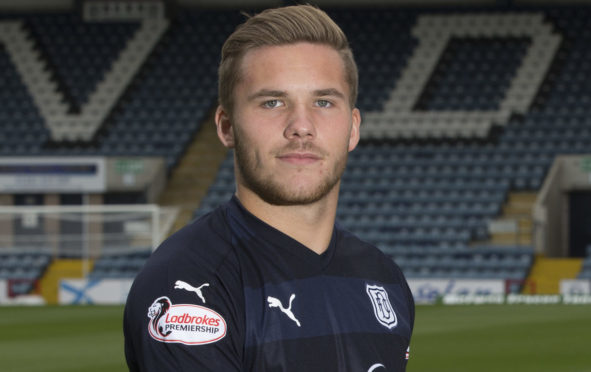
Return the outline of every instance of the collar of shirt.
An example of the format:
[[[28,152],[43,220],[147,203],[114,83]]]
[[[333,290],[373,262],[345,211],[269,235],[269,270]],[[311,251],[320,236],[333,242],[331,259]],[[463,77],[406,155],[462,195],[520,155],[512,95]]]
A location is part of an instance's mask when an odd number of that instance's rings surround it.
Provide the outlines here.
[[[328,248],[323,254],[319,255],[304,245],[282,232],[264,222],[249,212],[240,202],[238,198],[234,195],[228,204],[226,213],[232,229],[239,239],[251,239],[264,242],[273,249],[280,250],[279,254],[284,253],[294,256],[303,261],[310,268],[315,268],[322,272],[330,263],[335,253],[337,242],[337,234],[338,228],[335,226]]]

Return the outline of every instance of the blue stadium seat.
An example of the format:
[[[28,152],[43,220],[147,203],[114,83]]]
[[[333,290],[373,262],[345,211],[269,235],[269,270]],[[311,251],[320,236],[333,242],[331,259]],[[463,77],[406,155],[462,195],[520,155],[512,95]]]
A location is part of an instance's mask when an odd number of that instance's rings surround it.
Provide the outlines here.
[[[363,230],[381,249],[396,251],[410,247],[416,250],[467,245],[471,239],[487,238],[487,220],[498,216],[508,193],[513,190],[538,191],[555,156],[564,153],[582,153],[591,148],[591,85],[585,84],[591,71],[587,10],[548,6],[540,9],[568,41],[568,48],[560,49],[535,101],[527,112],[512,117],[480,142],[453,139],[424,142],[415,138],[399,141],[386,138],[362,142],[352,154],[343,181],[338,217],[345,228]],[[42,118],[5,50],[0,48],[0,82],[7,94],[0,94],[0,152],[3,156],[26,155],[164,155],[169,168],[174,167],[216,100],[216,69],[221,43],[242,18],[234,11],[182,9],[110,116],[97,140],[97,151],[88,145],[66,146],[47,146],[49,135]],[[496,109],[529,44],[524,38],[456,38],[451,40],[415,108],[422,111]],[[18,15],[36,42],[43,57],[51,62],[49,68],[73,108],[85,102],[97,83],[138,27],[137,23],[87,23],[71,11],[51,14]],[[432,8],[384,8],[377,9],[333,9],[329,11],[349,35],[356,54],[360,73],[359,105],[363,113],[387,110],[386,101],[419,41],[410,31],[420,15],[430,13]],[[230,197],[234,188],[230,154],[194,216],[202,215]],[[475,272],[459,273],[454,266],[454,274],[477,277]],[[511,259],[503,260],[498,264],[510,268]],[[418,275],[434,275],[432,271],[417,271]],[[454,10],[439,10],[438,14],[452,14]]]

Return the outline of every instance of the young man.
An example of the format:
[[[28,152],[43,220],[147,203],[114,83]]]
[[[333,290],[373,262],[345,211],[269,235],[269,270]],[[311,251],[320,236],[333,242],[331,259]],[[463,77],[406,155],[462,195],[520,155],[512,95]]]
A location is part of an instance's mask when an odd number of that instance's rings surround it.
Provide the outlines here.
[[[234,149],[237,193],[229,202],[174,234],[157,249],[136,279],[129,295],[125,312],[125,350],[130,371],[405,371],[414,319],[414,305],[410,291],[400,270],[388,257],[335,224],[340,178],[345,168],[348,152],[354,149],[359,141],[360,113],[354,106],[357,92],[357,70],[345,35],[325,13],[311,6],[293,6],[265,11],[249,19],[232,34],[223,46],[219,74],[220,105],[217,110],[216,121],[219,138],[226,147]]]

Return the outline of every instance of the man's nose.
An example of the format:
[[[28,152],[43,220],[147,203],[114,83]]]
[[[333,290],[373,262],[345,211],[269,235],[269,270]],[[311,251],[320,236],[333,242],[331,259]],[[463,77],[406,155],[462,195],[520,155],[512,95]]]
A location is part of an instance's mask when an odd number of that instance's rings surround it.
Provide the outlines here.
[[[303,105],[295,105],[289,113],[287,125],[284,134],[287,139],[301,138],[299,139],[313,138],[316,134],[315,130],[316,130],[312,113],[310,108],[308,108]]]

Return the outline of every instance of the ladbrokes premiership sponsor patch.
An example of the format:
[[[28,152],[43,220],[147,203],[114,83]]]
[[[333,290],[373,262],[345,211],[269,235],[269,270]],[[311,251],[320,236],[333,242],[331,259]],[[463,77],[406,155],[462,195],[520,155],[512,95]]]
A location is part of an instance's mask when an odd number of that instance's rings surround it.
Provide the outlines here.
[[[149,307],[148,316],[150,319],[148,327],[149,332],[152,338],[158,341],[168,343],[181,343],[187,345],[202,345],[216,342],[225,337],[227,329],[226,323],[222,316],[216,312],[206,307],[192,304],[181,304],[173,305],[168,297],[160,297]]]

